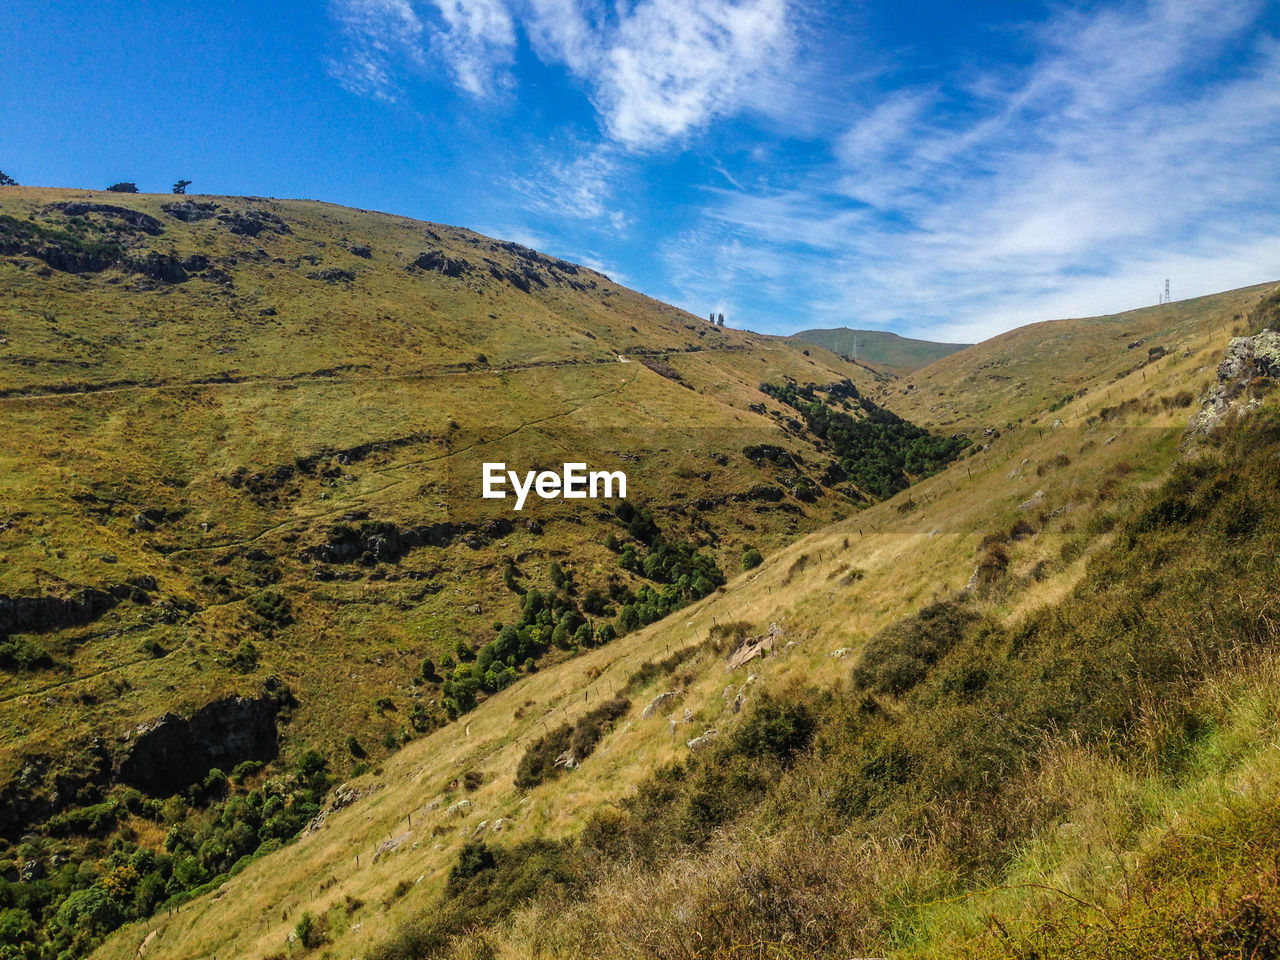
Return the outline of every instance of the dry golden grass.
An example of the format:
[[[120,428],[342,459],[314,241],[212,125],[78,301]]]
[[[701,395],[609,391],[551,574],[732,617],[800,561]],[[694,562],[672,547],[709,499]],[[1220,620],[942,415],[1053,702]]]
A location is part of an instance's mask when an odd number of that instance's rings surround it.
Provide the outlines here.
[[[893,620],[964,587],[973,572],[983,536],[1007,533],[1022,519],[1035,533],[1009,543],[1010,575],[979,599],[985,613],[1010,622],[1068,592],[1080,577],[1087,557],[1105,542],[1103,516],[1162,476],[1175,455],[1187,410],[1165,410],[1157,400],[1187,388],[1199,394],[1210,382],[1233,317],[1264,292],[1256,288],[1223,297],[1190,318],[1174,359],[1114,379],[1114,335],[1101,343],[1089,392],[1052,413],[1008,400],[989,448],[885,503],[798,540],[712,596],[644,630],[540,673],[487,701],[461,722],[415,742],[357,782],[370,796],[330,816],[324,828],[247,868],[217,900],[207,896],[166,917],[124,928],[99,951],[99,957],[133,956],[148,931],[156,930],[147,957],[182,957],[220,952],[256,957],[280,951],[301,910],[321,914],[351,894],[367,905],[334,932],[336,953],[358,955],[383,939],[398,921],[431,905],[462,842],[483,821],[509,819],[502,841],[573,835],[595,809],[628,793],[658,765],[685,752],[684,739],[734,722],[724,690],[755,675],[761,688],[841,682],[866,639]],[[707,652],[694,662],[672,713],[678,720],[688,708],[694,720],[672,734],[666,715],[640,720],[640,710],[666,685],[660,681],[634,697],[632,712],[577,771],[520,796],[511,779],[524,745],[549,726],[577,715],[621,687],[640,664],[706,639],[716,624],[752,623],[757,634],[776,621],[794,644],[730,674],[721,657]],[[790,854],[813,842],[799,829],[767,850],[741,836],[715,856],[736,858],[742,869],[777,871],[773,886],[843,883],[856,874],[891,899],[896,867],[931,853],[866,847],[850,836],[803,865]],[[1126,792],[1148,797],[1155,784],[1124,780],[1108,756],[1062,743],[1034,793],[1074,797],[1089,837],[1104,832]],[[646,882],[642,896],[619,887],[616,915],[653,934],[652,952],[680,957],[678,940],[657,922],[687,898],[716,898],[721,869],[702,876],[694,864],[678,863]],[[580,956],[608,930],[593,929],[590,916],[539,913],[519,914],[499,956],[516,956],[514,944],[550,957]],[[1027,876],[1071,877],[1092,867],[1068,839],[1046,838],[1027,852]],[[462,770],[478,768],[493,774],[460,820],[443,812],[454,797],[440,789]],[[972,901],[919,908],[918,930],[962,929],[978,915]],[[1270,701],[1276,689],[1269,673],[1242,702],[1224,693],[1223,709]],[[982,904],[1023,904],[1045,893],[1030,889],[992,891]],[[1240,755],[1229,776],[1259,776],[1275,757]],[[376,844],[406,832],[414,815],[408,841],[374,864]],[[1120,420],[1097,421],[1105,395],[1110,406],[1137,401]],[[921,373],[922,382],[957,390],[945,368]],[[966,365],[1008,348],[1003,342],[974,348]],[[417,884],[408,894],[381,906],[403,879]],[[840,581],[854,567],[865,575],[844,585]],[[1065,326],[1076,337],[1099,327]],[[1037,465],[1058,463],[1038,476]],[[441,809],[424,810],[439,797]]]

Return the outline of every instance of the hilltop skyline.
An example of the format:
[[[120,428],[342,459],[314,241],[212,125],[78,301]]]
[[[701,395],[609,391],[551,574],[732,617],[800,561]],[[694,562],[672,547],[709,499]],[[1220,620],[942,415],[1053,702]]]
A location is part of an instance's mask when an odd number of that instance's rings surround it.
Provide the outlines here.
[[[724,312],[732,325],[775,333],[836,326],[876,328],[928,339],[973,342],[1027,321],[1107,313],[1155,302],[1168,276],[1176,299],[1280,277],[1280,136],[1280,8],[1269,2],[1156,2],[1083,4],[803,4],[790,0],[707,3],[692,11],[670,0],[608,6],[581,0],[332,0],[324,10],[303,4],[148,5],[145,9],[23,2],[10,9],[0,57],[24,91],[0,118],[0,168],[23,184],[97,188],[123,178],[155,193],[186,177],[195,192],[308,197],[466,226],[593,266],[629,285],[701,315]]]

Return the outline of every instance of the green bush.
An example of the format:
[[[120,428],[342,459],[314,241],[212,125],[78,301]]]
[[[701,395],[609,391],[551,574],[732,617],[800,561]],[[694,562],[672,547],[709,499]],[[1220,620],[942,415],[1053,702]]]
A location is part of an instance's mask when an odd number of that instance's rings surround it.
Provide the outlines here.
[[[291,607],[289,599],[277,590],[268,589],[249,598],[246,602],[247,608],[256,617],[259,628],[268,634],[293,622]]]
[[[616,720],[625,714],[631,705],[629,700],[619,697],[610,700],[586,714],[572,725],[564,724],[537,740],[527,748],[518,765],[515,782],[517,789],[526,790],[558,775],[562,769],[554,764],[561,755],[568,754],[579,764],[593,752],[600,739],[606,734]]]
[[[54,660],[43,647],[23,638],[15,638],[8,640],[0,641],[0,669],[11,671],[46,669],[54,666]]]
[[[733,733],[733,750],[749,757],[774,757],[784,767],[790,766],[797,754],[809,746],[816,726],[815,714],[802,695],[782,701],[764,692],[759,696],[755,707]]]
[[[440,902],[397,928],[389,938],[368,953],[369,960],[412,960],[439,955],[454,936],[466,930],[478,928],[495,922],[538,895],[572,895],[586,884],[585,868],[575,855],[571,841],[536,840],[518,844],[509,848],[488,846],[484,841],[467,841],[449,872],[444,896]]]
[[[921,682],[935,663],[958,642],[977,617],[958,600],[948,600],[930,604],[915,615],[890,625],[879,632],[868,641],[858,664],[852,672],[852,681],[856,689],[901,696]]]

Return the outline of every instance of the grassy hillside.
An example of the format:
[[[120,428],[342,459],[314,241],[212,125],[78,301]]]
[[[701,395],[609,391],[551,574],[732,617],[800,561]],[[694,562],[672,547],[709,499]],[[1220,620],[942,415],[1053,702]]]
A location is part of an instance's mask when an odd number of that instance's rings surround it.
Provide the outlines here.
[[[1241,323],[1262,295],[1275,285],[1263,285],[1102,317],[1050,321],[1023,326],[986,341],[978,347],[948,356],[883,388],[876,398],[909,419],[938,429],[979,431],[1054,413],[1079,398],[1087,411],[1095,412],[1116,402],[1120,395],[1113,385],[1128,377],[1149,378],[1171,363],[1184,364],[1182,354],[1210,338],[1220,344],[1232,325]]]
[[[1003,416],[973,455],[881,504],[805,536],[680,613],[543,671],[481,703],[465,722],[418,739],[351,783],[321,826],[174,913],[121,930],[100,956],[182,957],[223,952],[262,957],[307,949],[362,956],[594,956],[1143,955],[1264,956],[1274,945],[1273,835],[1276,708],[1274,565],[1280,526],[1273,493],[1277,414],[1273,397],[1192,456],[1179,451],[1188,417],[1210,383],[1228,338],[1276,313],[1271,288],[1237,292],[1200,307],[1161,360],[1119,372],[1109,337],[1082,326],[1069,349],[1098,352],[1097,369],[1072,371],[1085,395],[972,414]],[[548,752],[567,741],[573,769],[546,768]],[[974,352],[1009,357],[1000,341]]]
[[[305,201],[5,188],[0,194],[0,713],[0,909],[21,910],[58,949],[78,956],[121,920],[180,900],[288,840],[317,813],[334,783],[367,776],[412,741],[461,744],[485,704],[542,697],[525,689],[559,665],[585,659],[711,593],[747,564],[936,470],[963,445],[928,448],[927,437],[869,400],[876,376],[827,352],[715,326],[615,284],[595,271],[462,229]],[[575,461],[628,474],[628,507],[606,502],[480,500],[481,463],[499,461],[521,471]],[[857,476],[834,468],[837,454],[796,407],[759,388],[816,390],[843,425],[874,421],[875,471]]]
[[[934,342],[902,337],[887,331],[858,330],[842,328],[804,330],[792,335],[789,339],[814,344],[841,356],[888,369],[900,375],[907,374],[971,345]]]

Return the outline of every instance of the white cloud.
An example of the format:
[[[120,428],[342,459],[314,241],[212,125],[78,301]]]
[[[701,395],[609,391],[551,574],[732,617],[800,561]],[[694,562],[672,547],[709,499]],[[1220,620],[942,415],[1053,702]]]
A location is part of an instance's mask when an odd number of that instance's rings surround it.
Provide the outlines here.
[[[615,149],[602,144],[594,146],[579,145],[569,151],[575,155],[569,160],[542,157],[533,162],[539,174],[513,178],[510,183],[528,198],[531,209],[573,219],[607,220],[619,229],[626,221],[609,203],[613,193],[613,181],[618,165]]]
[[[524,30],[535,53],[547,64],[562,66],[586,86],[608,138],[630,149],[651,149],[698,129],[712,120],[752,106],[764,106],[765,94],[790,61],[793,50],[789,0],[640,0],[607,6],[600,0],[434,0],[429,4],[407,0],[333,0],[332,10],[348,44],[345,57],[334,64],[333,73],[351,91],[390,99],[396,88],[391,76],[405,63],[421,66],[428,60],[422,40],[429,37],[431,54],[447,65],[459,87],[475,96],[487,96],[509,85],[519,26]],[[435,8],[429,17],[418,12],[429,6]]]
[[[791,56],[786,0],[706,0],[691,4],[683,0],[643,0],[620,21],[604,56],[605,70],[596,82],[595,100],[611,137],[631,147],[649,147],[683,135],[716,117],[733,112],[750,103],[752,84],[786,65]]]
[[[511,16],[502,0],[433,0],[445,28],[434,30],[433,42],[452,70],[459,86],[472,95],[484,96],[507,83],[503,69],[512,61],[515,44],[515,27]]]
[[[424,32],[424,26],[409,0],[333,0],[329,11],[340,27],[346,46],[343,56],[329,62],[329,72],[350,92],[389,101],[396,99],[398,88],[392,77],[396,63],[403,60],[418,64],[422,61],[421,39]]]
[[[718,191],[708,210],[737,241],[772,250],[791,265],[789,288],[821,322],[897,326],[973,340],[1020,323],[1066,314],[1108,312],[1153,301],[1165,275],[1185,296],[1280,276],[1280,46],[1254,28],[1262,3],[1213,0],[1155,0],[1093,14],[1066,12],[1040,32],[1035,62],[1025,70],[964,78],[965,114],[955,113],[955,91],[909,90],[891,94],[860,114],[834,143],[831,161],[808,167],[800,184],[768,191]]]
[[[432,60],[429,50],[452,71],[456,84],[474,96],[485,96],[505,85],[504,69],[511,61],[515,44],[515,26],[503,0],[435,0],[430,4],[416,4],[411,0],[331,0],[330,9],[345,42],[344,54],[330,63],[330,72],[349,92],[390,101],[400,96],[400,84],[394,79],[403,69],[423,70]],[[428,6],[435,9],[432,15],[420,14],[419,10]]]

